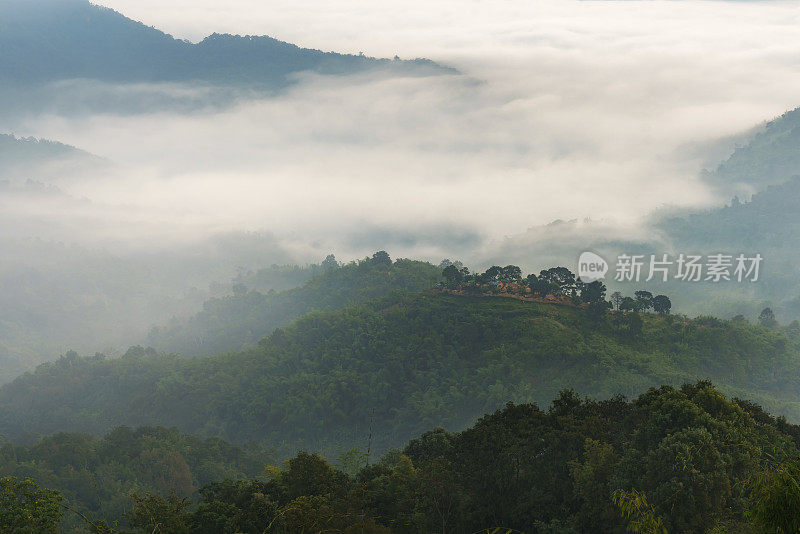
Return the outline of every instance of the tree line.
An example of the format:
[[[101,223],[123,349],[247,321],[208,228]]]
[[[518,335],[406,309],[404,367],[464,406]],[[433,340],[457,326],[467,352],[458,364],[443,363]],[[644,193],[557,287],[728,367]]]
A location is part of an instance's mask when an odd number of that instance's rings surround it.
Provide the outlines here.
[[[563,390],[545,411],[534,404],[508,404],[460,433],[434,428],[376,459],[355,448],[332,462],[319,455],[301,451],[278,466],[267,466],[252,478],[224,478],[208,483],[190,496],[164,491],[119,490],[130,504],[115,522],[101,513],[75,513],[79,504],[53,489],[40,489],[32,479],[3,478],[0,482],[0,526],[10,532],[55,532],[60,522],[74,515],[76,531],[182,534],[195,533],[428,533],[514,532],[571,534],[640,532],[644,533],[719,532],[746,534],[796,532],[800,524],[800,448],[800,427],[774,417],[752,402],[724,397],[711,383],[702,381],[678,387],[655,387],[631,401],[619,396],[600,401],[581,398],[573,390]],[[61,461],[79,464],[80,457],[62,436]]]

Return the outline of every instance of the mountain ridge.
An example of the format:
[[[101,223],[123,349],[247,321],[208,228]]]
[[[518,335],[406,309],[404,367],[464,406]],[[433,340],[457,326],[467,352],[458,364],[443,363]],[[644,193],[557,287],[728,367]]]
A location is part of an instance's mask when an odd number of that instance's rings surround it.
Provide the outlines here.
[[[422,75],[456,73],[454,69],[443,67],[429,60],[389,60],[303,48],[268,36],[242,36],[214,33],[196,44],[178,39],[155,28],[133,20],[116,11],[81,0],[33,1],[11,0],[0,5],[0,84],[38,84],[60,80],[82,78],[114,82],[206,82],[216,84],[238,84],[280,87],[291,83],[290,76],[297,72],[308,71],[331,75],[344,75],[370,71],[381,71],[403,75]]]

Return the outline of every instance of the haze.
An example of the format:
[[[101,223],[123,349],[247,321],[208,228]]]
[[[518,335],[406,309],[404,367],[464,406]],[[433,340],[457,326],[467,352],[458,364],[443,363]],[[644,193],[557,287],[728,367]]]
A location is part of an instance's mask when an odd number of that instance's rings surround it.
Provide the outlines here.
[[[704,166],[713,168],[734,144],[730,138],[794,106],[800,85],[797,2],[440,2],[436,3],[380,2],[225,2],[103,1],[107,6],[179,37],[196,41],[211,33],[267,34],[302,46],[382,57],[426,57],[459,69],[462,75],[399,79],[304,77],[299,84],[277,95],[238,99],[234,105],[207,105],[202,98],[205,88],[157,85],[116,87],[79,82],[61,87],[62,92],[146,100],[154,98],[200,99],[199,105],[178,111],[169,107],[124,115],[70,111],[63,106],[48,114],[13,116],[7,120],[9,131],[67,142],[115,163],[114,171],[76,181],[63,176],[58,185],[65,194],[92,201],[60,213],[63,231],[50,237],[72,241],[141,246],[192,239],[232,230],[273,232],[301,261],[317,260],[330,250],[347,259],[379,247],[427,259],[469,253],[475,257],[492,241],[556,219],[593,218],[623,231],[635,229],[641,218],[660,206],[711,206],[728,200],[728,192],[713,191],[697,177]],[[29,218],[53,207],[16,205]]]

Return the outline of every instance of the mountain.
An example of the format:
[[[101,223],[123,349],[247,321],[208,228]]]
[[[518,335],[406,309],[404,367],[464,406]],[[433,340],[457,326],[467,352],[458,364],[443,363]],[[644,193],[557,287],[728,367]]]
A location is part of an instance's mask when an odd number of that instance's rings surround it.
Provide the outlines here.
[[[16,86],[80,78],[112,82],[203,82],[211,84],[252,84],[274,87],[286,85],[291,74],[306,71],[334,75],[342,75],[370,71],[382,71],[407,75],[422,75],[455,72],[424,59],[408,61],[390,60],[306,49],[265,36],[239,36],[214,34],[196,44],[174,38],[158,30],[127,18],[115,11],[80,0],[4,0],[0,5],[0,84]]]
[[[94,172],[107,168],[108,164],[105,160],[75,147],[54,141],[29,137],[22,138],[11,134],[0,134],[0,178],[3,182],[16,183],[33,179],[39,182],[57,182],[65,177]]]
[[[738,191],[751,192],[760,190],[769,185],[781,184],[800,173],[800,108],[787,112],[775,119],[770,121],[746,143],[736,148],[733,153],[714,170],[704,173],[704,179],[726,191]]]
[[[652,213],[636,228],[621,230],[609,222],[585,220],[556,221],[496,242],[490,259],[502,258],[533,270],[555,264],[574,265],[579,255],[586,250],[597,252],[608,261],[613,270],[606,276],[610,290],[642,289],[669,294],[680,311],[690,315],[724,313],[727,318],[742,314],[753,321],[764,307],[771,307],[785,324],[800,319],[800,217],[797,206],[800,202],[800,107],[770,122],[740,146],[712,172],[705,173],[703,179],[718,187],[724,199],[716,206],[704,209],[679,209],[665,207]],[[621,254],[640,255],[647,259],[668,254],[673,261],[681,254],[696,254],[705,257],[714,254],[763,256],[758,283],[689,283],[671,280],[666,283],[640,281],[633,289],[630,283],[618,283],[613,280],[615,259]],[[534,257],[537,264],[529,264]]]
[[[442,270],[426,262],[400,259],[392,263],[389,257],[377,254],[373,257],[339,267],[332,258],[318,269],[319,274],[298,287],[279,292],[272,291],[265,293],[250,289],[245,284],[258,284],[257,280],[242,279],[234,285],[234,294],[205,301],[202,312],[188,318],[175,319],[164,327],[153,327],[146,342],[159,350],[191,356],[215,354],[221,352],[241,350],[251,346],[278,327],[286,324],[308,312],[339,309],[385,296],[394,292],[414,292],[431,288],[438,282]]]
[[[90,154],[74,147],[57,142],[29,137],[21,138],[11,134],[0,134],[0,162],[3,166],[23,164],[28,165],[76,157],[93,158]]]
[[[239,353],[188,359],[136,348],[117,360],[70,354],[0,388],[0,433],[10,436],[59,431],[102,433],[119,424],[176,426],[183,432],[226,439],[239,443],[256,441],[285,455],[305,447],[329,453],[365,446],[371,424],[374,429],[373,450],[382,452],[437,424],[454,430],[467,427],[475,418],[508,402],[546,402],[566,386],[591,396],[635,395],[657,384],[674,384],[706,378],[716,381],[726,392],[757,401],[795,420],[800,419],[800,338],[795,334],[710,318],[645,316],[641,337],[633,337],[623,315],[596,322],[585,309],[496,297],[467,297],[426,292],[404,297],[391,297],[338,311],[310,313],[269,335],[254,349]]]

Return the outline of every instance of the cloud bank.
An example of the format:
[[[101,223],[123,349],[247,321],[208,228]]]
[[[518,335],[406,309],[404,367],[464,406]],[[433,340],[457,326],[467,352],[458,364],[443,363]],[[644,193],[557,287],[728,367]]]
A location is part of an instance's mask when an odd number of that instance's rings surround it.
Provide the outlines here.
[[[297,85],[276,96],[239,99],[231,106],[176,106],[169,103],[203,94],[204,88],[158,86],[126,87],[103,87],[103,91],[131,103],[140,98],[168,104],[152,107],[129,105],[136,113],[69,112],[69,100],[99,89],[74,82],[62,88],[60,108],[7,119],[8,128],[16,133],[58,139],[116,163],[114,172],[62,177],[57,186],[73,199],[87,199],[80,210],[44,208],[62,218],[73,217],[68,235],[122,245],[180,241],[232,230],[267,231],[276,235],[301,260],[317,260],[330,250],[342,257],[357,257],[377,248],[392,250],[396,255],[481,257],[488,243],[556,219],[593,218],[622,233],[635,231],[642,217],[661,206],[704,206],[723,202],[697,178],[714,142],[796,106],[800,92],[798,3],[659,2],[584,2],[564,0],[533,2],[311,2],[105,0],[101,3],[183,38],[197,40],[214,31],[270,35],[308,47],[381,56],[426,57],[458,67],[465,75],[407,79],[303,77]],[[35,206],[16,199],[13,205],[29,217]]]

